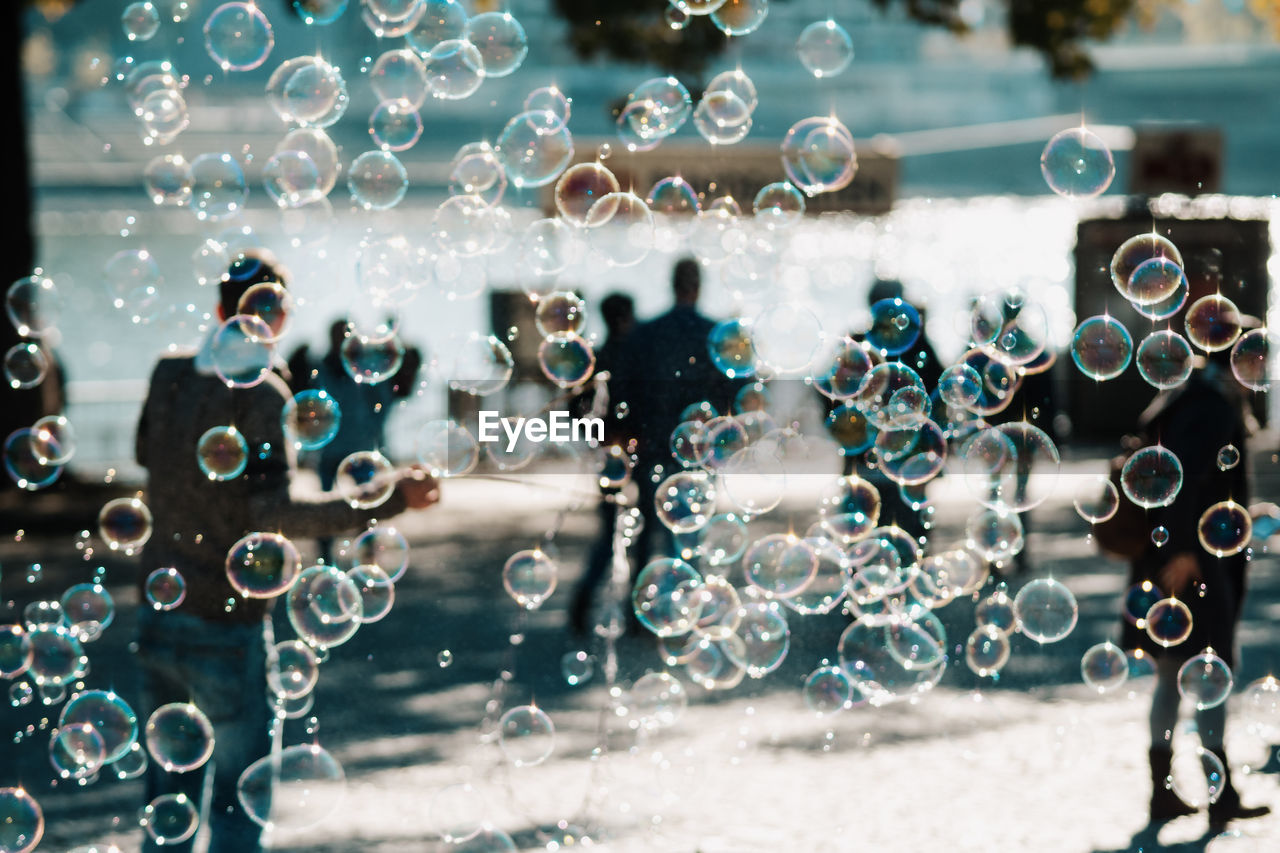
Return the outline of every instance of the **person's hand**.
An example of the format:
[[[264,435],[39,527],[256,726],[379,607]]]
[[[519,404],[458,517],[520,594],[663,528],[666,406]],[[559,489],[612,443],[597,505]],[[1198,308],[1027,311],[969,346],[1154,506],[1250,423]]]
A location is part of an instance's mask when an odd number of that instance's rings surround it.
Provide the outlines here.
[[[440,486],[438,480],[424,469],[416,466],[407,470],[397,484],[397,489],[404,499],[408,508],[413,509],[425,509],[438,502],[440,498]]]
[[[1158,586],[1168,595],[1177,595],[1185,591],[1191,582],[1201,577],[1198,561],[1193,553],[1183,552],[1172,557],[1158,573]]]

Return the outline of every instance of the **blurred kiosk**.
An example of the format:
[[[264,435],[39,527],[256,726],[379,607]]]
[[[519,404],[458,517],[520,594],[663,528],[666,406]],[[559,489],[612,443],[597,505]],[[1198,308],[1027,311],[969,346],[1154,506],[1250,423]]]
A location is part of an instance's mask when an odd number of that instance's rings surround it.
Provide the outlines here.
[[[1242,312],[1266,321],[1269,298],[1268,260],[1271,254],[1267,199],[1241,198],[1213,195],[1221,185],[1223,141],[1219,130],[1205,127],[1157,126],[1138,128],[1129,161],[1131,203],[1124,216],[1080,221],[1077,232],[1075,309],[1078,321],[1106,312],[1123,323],[1131,333],[1135,348],[1150,331],[1164,326],[1138,314],[1113,286],[1109,270],[1111,257],[1124,240],[1152,229],[1174,241],[1185,259],[1215,248],[1222,255],[1222,294],[1232,300]],[[1067,404],[1075,438],[1111,442],[1135,426],[1138,416],[1156,394],[1132,364],[1121,376],[1106,382],[1092,382],[1073,369],[1068,372]],[[1254,412],[1260,423],[1267,423],[1267,398],[1260,394],[1254,396]]]

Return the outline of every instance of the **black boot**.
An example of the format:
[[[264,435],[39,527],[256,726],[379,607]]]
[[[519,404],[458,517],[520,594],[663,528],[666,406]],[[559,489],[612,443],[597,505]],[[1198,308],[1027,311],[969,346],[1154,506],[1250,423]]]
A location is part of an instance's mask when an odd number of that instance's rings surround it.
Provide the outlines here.
[[[1225,752],[1220,748],[1211,750],[1220,760],[1224,769],[1221,793],[1217,801],[1209,805],[1209,818],[1211,830],[1223,830],[1230,821],[1263,817],[1271,813],[1271,808],[1267,806],[1246,807],[1241,803],[1240,798],[1231,781],[1231,774]]]
[[[1165,747],[1152,747],[1149,751],[1149,762],[1151,771],[1152,789],[1149,812],[1151,824],[1164,823],[1178,818],[1195,814],[1197,810],[1184,802],[1171,788],[1170,783],[1172,756],[1172,748]]]

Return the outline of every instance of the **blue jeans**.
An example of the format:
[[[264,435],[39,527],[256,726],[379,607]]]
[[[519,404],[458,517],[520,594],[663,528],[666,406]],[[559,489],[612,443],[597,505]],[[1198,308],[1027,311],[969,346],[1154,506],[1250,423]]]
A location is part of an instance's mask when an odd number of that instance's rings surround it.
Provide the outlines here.
[[[212,759],[203,767],[181,774],[167,772],[152,760],[146,774],[146,801],[166,793],[184,793],[198,809],[203,803],[202,792],[207,777],[212,779],[210,815],[202,820],[211,830],[209,853],[258,853],[262,828],[246,815],[236,798],[237,781],[245,768],[270,752],[270,713],[266,698],[266,660],[263,624],[220,624],[179,612],[163,613],[139,609],[138,656],[142,682],[140,720],[145,721],[158,706],[176,702],[191,702],[201,709],[213,724],[215,743]],[[148,836],[142,849],[146,853],[191,853],[195,836],[183,843],[159,846]]]

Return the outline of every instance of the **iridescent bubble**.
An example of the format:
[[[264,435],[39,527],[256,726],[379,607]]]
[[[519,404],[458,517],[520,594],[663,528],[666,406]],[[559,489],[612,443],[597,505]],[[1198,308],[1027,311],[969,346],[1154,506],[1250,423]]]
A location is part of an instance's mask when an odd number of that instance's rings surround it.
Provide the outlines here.
[[[758,192],[753,201],[753,211],[756,219],[771,229],[788,227],[795,224],[801,220],[806,208],[804,199],[799,190],[789,182],[784,181],[767,184]]]
[[[64,301],[54,279],[39,275],[18,279],[7,289],[5,300],[5,312],[21,337],[42,338],[54,330],[61,317]]]
[[[570,686],[578,686],[585,683],[591,679],[594,669],[594,659],[586,651],[573,651],[565,654],[561,659],[561,675]]]
[[[87,673],[88,660],[84,655],[83,648],[77,637],[68,629],[60,625],[48,625],[36,627],[28,626],[32,657],[27,671],[38,687],[49,685],[53,687],[64,686]]]
[[[469,19],[465,31],[465,39],[477,48],[482,58],[483,76],[496,78],[508,76],[520,67],[528,52],[528,41],[524,28],[514,16],[505,12],[485,12]]]
[[[694,110],[692,116],[694,125],[699,134],[713,145],[728,145],[735,144],[745,138],[753,126],[752,111],[748,104],[734,91],[727,89],[705,91]]]
[[[377,59],[369,72],[370,85],[381,102],[402,102],[415,109],[420,108],[425,100],[428,89],[425,64],[416,52],[406,49],[384,51]]]
[[[112,691],[91,690],[75,694],[64,707],[59,717],[58,727],[63,728],[74,725],[88,725],[94,730],[101,744],[101,758],[97,765],[114,762],[127,754],[135,744],[139,733],[137,717],[126,701]]]
[[[1096,645],[1087,650],[1081,660],[1081,670],[1083,682],[1100,693],[1105,693],[1114,690],[1127,681],[1129,674],[1129,663],[1124,651],[1108,641]]]
[[[103,267],[103,282],[114,307],[130,314],[133,322],[140,323],[152,319],[159,311],[159,292],[161,278],[157,264],[149,251],[142,250],[122,250],[114,254]]]
[[[319,650],[333,648],[348,642],[357,631],[364,616],[363,597],[357,583],[345,573],[334,566],[316,565],[302,571],[286,596],[287,613],[289,621],[300,639]]]
[[[340,462],[335,475],[335,489],[353,508],[371,509],[385,503],[396,489],[395,469],[391,462],[378,451],[358,451],[347,456]]]
[[[571,113],[572,99],[567,97],[558,87],[553,85],[536,89],[528,94],[523,103],[523,111],[549,111],[555,114],[562,122],[568,123]]]
[[[150,573],[144,583],[144,595],[153,609],[160,611],[172,610],[181,605],[186,596],[186,581],[176,568],[159,568]]]
[[[274,46],[274,33],[266,16],[253,2],[229,2],[218,7],[209,17],[203,27],[205,47],[211,58],[225,71],[247,71],[258,67],[264,62]]]
[[[229,218],[242,211],[248,195],[248,189],[241,166],[229,153],[208,153],[197,156],[191,163],[192,184],[191,189],[192,197],[191,206],[200,221],[221,221]]]
[[[3,361],[3,370],[5,379],[10,388],[17,390],[34,388],[41,383],[48,374],[49,360],[39,345],[32,343],[21,343],[15,345],[6,352]]]
[[[970,635],[965,644],[965,661],[970,670],[980,677],[996,677],[1007,663],[1011,653],[1011,644],[1007,633],[993,624],[979,625]]]
[[[782,598],[793,596],[804,590],[814,578],[818,567],[818,559],[813,547],[805,540],[788,534],[771,534],[760,539],[747,549],[743,558],[745,578],[750,585],[768,594]]]
[[[1217,352],[1231,347],[1241,335],[1241,314],[1233,302],[1219,294],[1211,294],[1196,300],[1187,311],[1185,318],[1185,328],[1188,338],[1195,346],[1207,352]]]
[[[115,620],[115,606],[113,598],[100,583],[81,583],[69,587],[64,593],[60,601],[63,612],[63,620],[78,638],[85,642],[97,639],[106,628]]]
[[[58,728],[52,733],[49,751],[50,761],[60,779],[84,780],[98,772],[104,764],[105,752],[103,739],[93,725],[86,723],[72,723]]]
[[[1074,595],[1061,583],[1050,578],[1041,578],[1026,584],[1018,593],[1014,600],[1014,611],[1022,633],[1041,644],[1060,641],[1072,632],[1078,619],[1078,606]]]
[[[1125,370],[1131,359],[1133,348],[1132,338],[1126,328],[1118,321],[1107,315],[1099,315],[1085,320],[1076,329],[1071,345],[1072,358],[1078,368],[1088,377],[1101,381],[1117,377]]]
[[[1237,554],[1244,550],[1251,538],[1253,526],[1249,511],[1243,506],[1231,500],[1225,500],[1214,504],[1205,510],[1200,517],[1197,530],[1199,540],[1202,546],[1208,553],[1220,558]]]
[[[121,21],[123,30],[129,41],[146,41],[154,37],[160,26],[160,15],[153,3],[144,0],[128,4],[122,14]]]
[[[151,758],[168,772],[179,773],[189,772],[203,766],[212,755],[215,741],[213,727],[207,716],[195,705],[188,703],[170,703],[157,708],[150,716],[145,726],[146,746]]]
[[[398,372],[404,361],[405,349],[398,337],[393,334],[374,337],[350,333],[344,340],[340,352],[342,365],[347,373],[357,384],[374,385],[392,378]]]
[[[1155,445],[1142,448],[1131,455],[1122,468],[1121,477],[1121,487],[1126,497],[1139,506],[1146,509],[1167,506],[1175,500],[1182,486],[1183,478],[1183,467],[1176,455],[1162,446]]]
[[[1119,292],[1127,298],[1130,279],[1137,268],[1145,262],[1154,259],[1166,259],[1174,264],[1180,269],[1184,266],[1183,259],[1177,247],[1167,238],[1154,232],[1140,234],[1126,240],[1115,252],[1110,263],[1110,271],[1113,283]]]
[[[144,188],[154,204],[161,207],[180,207],[190,203],[192,196],[194,180],[191,164],[180,154],[169,154],[155,157],[146,166],[144,172]]]
[[[840,667],[827,665],[814,670],[806,679],[802,692],[806,705],[813,713],[823,716],[834,714],[853,707],[854,688],[850,679]]]
[[[392,153],[385,151],[369,151],[361,154],[352,163],[348,173],[348,187],[355,202],[365,210],[385,210],[396,206],[405,196],[408,186],[408,175],[403,165]]]
[[[234,479],[242,474],[247,466],[249,451],[248,445],[243,435],[233,426],[217,426],[206,431],[197,442],[196,453],[197,462],[203,474],[211,481],[222,482]]]
[[[790,631],[784,610],[778,602],[762,600],[743,604],[737,612],[738,626],[734,634],[742,642],[725,645],[725,650],[733,662],[746,670],[746,674],[753,678],[761,678],[777,669],[784,662],[790,647]]]
[[[769,8],[769,0],[725,0],[710,15],[711,22],[728,36],[743,36],[751,33],[760,28],[768,14]]]
[[[1114,516],[1119,506],[1119,494],[1116,487],[1108,477],[1097,476],[1084,482],[1073,501],[1073,505],[1078,515],[1088,523],[1095,524],[1103,522]]]
[[[33,654],[29,636],[21,625],[12,624],[10,625],[0,625],[0,678],[12,679],[24,672],[31,662]]]
[[[577,334],[554,334],[545,338],[539,346],[537,358],[539,366],[545,376],[561,388],[571,388],[580,385],[590,377],[595,367],[595,356],[591,344]]]
[[[566,169],[556,182],[554,195],[556,208],[564,219],[576,225],[586,225],[589,211],[601,198],[619,192],[620,187],[616,178],[610,170],[598,162],[578,163]]]
[[[368,129],[373,142],[382,150],[399,152],[411,148],[417,143],[423,132],[423,123],[418,110],[401,101],[384,101],[378,105],[370,115]]]
[[[1241,457],[1239,449],[1232,444],[1228,444],[1219,449],[1216,460],[1217,466],[1222,471],[1230,470],[1238,465]]]
[[[464,39],[447,39],[436,44],[425,56],[426,77],[429,88],[434,97],[445,100],[461,100],[470,96],[480,87],[486,73],[483,56],[476,46]]]
[[[610,265],[617,267],[628,267],[639,263],[645,259],[655,247],[655,228],[653,214],[644,200],[635,194],[623,192],[604,196],[593,205],[588,213],[586,224],[590,230],[588,234],[591,245]]]
[[[1212,751],[1198,745],[1193,748],[1181,748],[1174,751],[1170,774],[1163,783],[1182,801],[1194,809],[1201,809],[1218,801],[1224,792],[1227,781],[1227,771],[1221,759]],[[1215,843],[1214,847],[1221,846]]]
[[[866,334],[867,342],[886,356],[897,356],[909,350],[919,338],[922,330],[922,323],[918,311],[911,305],[900,298],[879,300],[871,306],[871,325]]]
[[[113,552],[119,550],[131,555],[147,542],[151,535],[153,527],[151,512],[139,498],[118,498],[105,503],[98,516],[98,530],[101,537]]]
[[[1193,626],[1192,614],[1188,606],[1175,598],[1165,598],[1152,605],[1145,618],[1147,633],[1152,640],[1163,647],[1168,648],[1182,643],[1189,637]]]
[[[451,162],[449,189],[450,195],[478,195],[493,208],[504,196],[507,186],[507,177],[494,149],[487,142],[467,143],[459,149]]]
[[[271,367],[273,352],[271,328],[261,319],[252,315],[237,315],[225,320],[214,334],[210,346],[210,355],[216,373],[227,386],[233,388],[246,388],[256,386],[264,380]]]
[[[508,709],[499,720],[499,744],[505,757],[516,767],[536,766],[549,758],[555,747],[555,727],[547,714],[534,705],[524,705]]]
[[[347,8],[348,0],[292,0],[292,7],[303,22],[309,25],[327,25],[336,21]]]
[[[383,570],[393,582],[399,581],[407,570],[410,554],[409,544],[403,534],[393,527],[382,525],[370,528],[359,535],[353,543],[351,549],[359,565],[375,565]]]
[[[967,409],[978,401],[983,389],[982,378],[970,365],[961,363],[949,366],[943,372],[938,383],[938,392],[943,401],[952,406],[963,409]]]
[[[664,558],[649,563],[638,575],[632,591],[632,608],[639,622],[659,637],[667,637],[685,634],[693,628],[701,617],[703,608],[707,602],[703,594],[703,579],[693,567],[678,559]]]
[[[182,94],[174,89],[158,89],[148,93],[141,103],[138,109],[143,131],[143,142],[148,145],[155,144],[166,145],[178,137],[189,125],[189,114],[186,102]]]
[[[237,783],[237,796],[241,806],[253,821],[266,828],[277,828],[285,830],[304,829],[317,824],[337,812],[346,794],[346,779],[341,765],[330,753],[317,744],[297,744],[257,760],[241,774]]]
[[[789,181],[809,196],[843,189],[851,183],[857,170],[857,161],[852,136],[846,127],[834,117],[818,117],[806,118],[792,126],[784,138],[781,146],[782,164]]]
[[[1050,189],[1059,195],[1070,198],[1092,198],[1106,191],[1115,175],[1115,165],[1111,151],[1097,135],[1082,126],[1059,132],[1048,141],[1041,155],[1041,171]]]
[[[1004,509],[988,509],[973,514],[966,523],[966,547],[986,560],[992,562],[1001,562],[1021,552],[1025,544],[1023,526],[1017,514]]]
[[[1140,263],[1133,271],[1123,292],[1130,301],[1143,305],[1155,305],[1167,300],[1187,285],[1183,271],[1180,265],[1165,257],[1155,257]]]
[[[578,233],[562,219],[539,219],[530,224],[521,237],[520,242],[522,256],[529,269],[537,276],[555,276],[583,255],[584,245]]]
[[[553,593],[557,585],[558,569],[556,563],[541,550],[536,549],[516,552],[504,564],[502,575],[504,589],[520,606],[528,610],[535,610]]]
[[[756,368],[749,321],[741,319],[731,319],[718,323],[708,335],[708,349],[712,364],[728,378],[748,377],[754,375]]]
[[[852,41],[846,29],[831,19],[810,23],[801,33],[796,44],[796,51],[802,65],[816,78],[832,77],[844,71],[853,59],[854,54]]]
[[[508,384],[514,369],[514,362],[511,352],[503,342],[493,335],[481,335],[473,331],[456,349],[456,356],[449,379],[450,388],[478,396],[484,396],[500,390]]]
[[[538,300],[535,310],[535,324],[542,335],[547,336],[555,334],[580,334],[585,326],[587,317],[586,304],[578,295],[570,291],[556,291]]]
[[[432,230],[434,239],[441,249],[460,257],[471,257],[485,253],[491,248],[496,238],[496,222],[486,201],[478,195],[453,195],[440,204],[432,218]]]
[[[10,705],[15,708],[21,707],[30,703],[34,695],[34,691],[30,683],[23,681],[18,681],[10,685],[9,693]]]
[[[463,38],[468,17],[463,5],[457,0],[424,0],[420,5],[423,11],[413,27],[406,35],[406,39],[410,46],[422,53],[428,52],[438,44],[444,41]]]
[[[298,393],[285,404],[282,411],[282,427],[285,434],[299,450],[317,450],[327,445],[336,436],[341,424],[341,409],[337,401],[324,390],[309,389]]]
[[[662,139],[675,133],[688,119],[692,110],[692,99],[686,87],[674,77],[650,78],[630,93],[618,121],[620,134],[630,150],[642,150],[657,144]]]
[[[43,837],[45,825],[43,813],[37,801],[22,788],[0,788],[0,846],[8,853],[29,853],[37,847]]]
[[[865,538],[877,525],[881,508],[880,494],[874,484],[857,476],[849,476],[841,478],[823,492],[819,504],[820,521],[823,531],[837,544],[847,546]]]
[[[263,179],[266,192],[280,208],[296,208],[318,201],[323,195],[319,170],[309,154],[294,150],[284,150],[274,153],[263,166]]]
[[[1124,615],[1126,619],[1140,629],[1145,629],[1146,624],[1145,620],[1153,605],[1164,598],[1164,594],[1149,580],[1145,580],[1129,588],[1124,601]]]
[[[1268,391],[1271,376],[1275,369],[1275,358],[1270,333],[1265,329],[1254,329],[1242,335],[1235,343],[1231,351],[1230,360],[1232,373],[1243,386],[1254,391]]]
[[[1171,330],[1166,329],[1153,332],[1140,343],[1137,350],[1136,361],[1140,375],[1152,386],[1164,390],[1179,386],[1189,377],[1193,368],[1193,353],[1185,338]]]
[[[1199,711],[1219,706],[1226,701],[1234,684],[1233,674],[1227,663],[1209,648],[1204,652],[1189,659],[1180,667],[1178,674],[1178,688],[1180,695],[1192,701]]]
[[[661,179],[653,185],[646,198],[647,203],[654,213],[669,216],[687,216],[700,214],[701,205],[696,191],[689,182],[679,176],[672,176]]]
[[[269,97],[278,92],[279,105],[276,110],[287,120],[295,121],[306,126],[321,128],[332,126],[345,114],[350,102],[346,81],[338,67],[317,56],[304,56],[283,64],[268,83],[267,91]]]
[[[1168,542],[1169,536],[1168,530],[1162,524],[1152,529],[1150,540],[1158,547],[1162,547]]]
[[[665,479],[658,487],[654,498],[658,519],[674,533],[690,533],[698,530],[706,524],[714,513],[716,498],[715,480],[706,472],[699,470],[680,471]]]
[[[543,186],[555,181],[571,162],[574,150],[572,137],[565,123],[553,112],[546,110],[522,112],[510,120],[499,136],[495,150],[498,158],[512,183],[517,187],[530,187]]]
[[[279,534],[268,532],[256,532],[241,538],[228,551],[225,562],[225,570],[229,581],[239,594],[247,598],[266,599],[278,596],[291,588],[296,581],[301,568],[301,558],[296,548],[289,539]]]
[[[348,578],[356,585],[362,600],[362,610],[357,619],[362,625],[380,621],[389,613],[394,604],[395,596],[395,583],[384,570],[377,565],[367,564],[357,566],[347,573]]]
[[[644,727],[652,729],[672,726],[683,715],[688,703],[688,694],[681,682],[666,672],[652,672],[640,677],[632,686],[627,697],[629,709]]]

